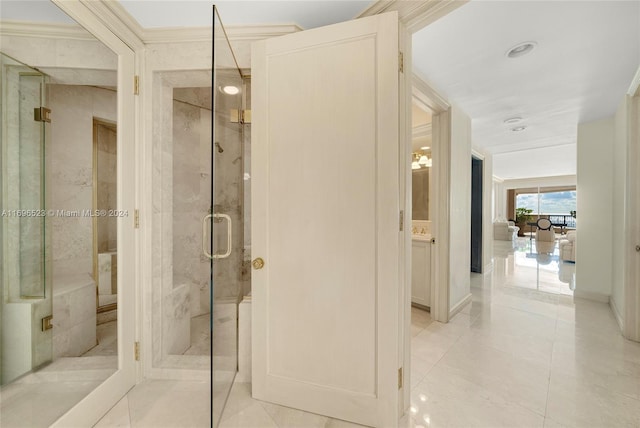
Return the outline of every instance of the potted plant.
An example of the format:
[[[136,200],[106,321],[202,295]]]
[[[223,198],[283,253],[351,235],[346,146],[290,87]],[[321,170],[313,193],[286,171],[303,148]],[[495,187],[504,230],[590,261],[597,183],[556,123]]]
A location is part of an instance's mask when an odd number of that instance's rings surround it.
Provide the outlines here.
[[[516,208],[516,212],[515,221],[517,226],[519,227],[518,236],[524,236],[524,232],[528,222],[530,222],[533,217],[532,214],[533,210],[527,208],[522,207]]]

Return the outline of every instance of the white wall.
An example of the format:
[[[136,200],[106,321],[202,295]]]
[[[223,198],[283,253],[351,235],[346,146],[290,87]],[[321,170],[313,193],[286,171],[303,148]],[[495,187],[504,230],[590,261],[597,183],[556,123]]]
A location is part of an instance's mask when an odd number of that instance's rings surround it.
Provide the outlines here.
[[[492,186],[493,182],[493,158],[489,153],[484,154],[483,185],[483,263],[483,273],[485,273],[492,268],[493,250],[493,218],[492,214],[493,208]]]
[[[501,219],[507,219],[506,190],[504,185],[504,181],[496,177],[492,177],[492,196],[493,200],[492,213],[492,220]]]
[[[449,251],[450,257],[450,310],[452,310],[470,294],[470,233],[471,187],[471,121],[467,115],[455,106],[451,106],[451,142],[450,187],[451,191],[449,196],[450,210],[450,247]]]
[[[614,211],[622,209],[622,207],[613,208],[614,162],[614,117],[578,124],[577,182],[577,231],[576,264],[576,285],[575,296],[605,301],[611,296],[612,267],[612,240],[614,225],[612,218]]]
[[[624,229],[625,219],[625,194],[627,190],[627,169],[628,121],[629,102],[626,96],[622,101],[614,117],[613,178],[613,215],[612,219],[613,227],[611,260],[612,266],[612,288],[611,292],[612,308],[622,328],[624,320],[624,280],[625,258],[625,234],[629,232]]]

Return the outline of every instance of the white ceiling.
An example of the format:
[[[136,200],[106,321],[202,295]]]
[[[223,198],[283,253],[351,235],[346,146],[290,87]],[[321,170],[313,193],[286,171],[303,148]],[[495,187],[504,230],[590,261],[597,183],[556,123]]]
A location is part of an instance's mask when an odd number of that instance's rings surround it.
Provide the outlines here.
[[[473,1],[413,35],[413,60],[416,71],[446,98],[456,104],[473,119],[473,144],[494,153],[494,174],[503,178],[520,178],[572,174],[576,173],[576,140],[578,123],[610,116],[615,112],[631,82],[640,62],[640,2],[586,1],[560,1],[548,2],[526,1]],[[513,46],[526,41],[537,41],[537,48],[528,55],[513,59],[505,57],[505,53]],[[520,116],[528,129],[514,133],[503,121],[512,116]]]
[[[121,4],[144,28],[192,26],[210,26],[212,22],[211,5],[215,4],[218,9],[223,25],[260,24],[296,24],[304,29],[308,29],[352,19],[369,6],[372,1],[364,0],[326,0],[322,1],[310,0],[277,1],[261,0],[222,0],[218,1],[204,0],[187,1],[165,0],[120,0]]]
[[[474,0],[418,32],[413,37],[414,70],[447,99],[462,108],[473,120],[473,144],[494,153],[494,174],[504,179],[576,174],[576,139],[578,123],[612,115],[620,102],[640,62],[640,1],[490,1]],[[122,0],[121,4],[144,27],[211,26],[211,4],[215,2],[225,25],[260,24],[296,24],[305,29],[352,19],[374,2],[367,0],[304,0],[282,1],[260,0],[185,1],[167,0]],[[49,1],[0,0],[1,18],[66,23],[72,22]],[[519,42],[534,40],[539,44],[531,54],[515,59],[505,57],[506,50]],[[512,116],[522,116],[527,130],[513,133],[502,121]]]

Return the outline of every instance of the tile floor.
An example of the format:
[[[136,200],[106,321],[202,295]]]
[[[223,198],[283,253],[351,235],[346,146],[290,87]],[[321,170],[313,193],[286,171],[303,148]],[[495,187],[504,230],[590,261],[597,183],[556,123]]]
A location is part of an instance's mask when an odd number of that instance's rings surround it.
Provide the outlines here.
[[[428,313],[414,308],[412,312],[411,410],[399,425],[403,427],[640,427],[640,344],[623,339],[609,305],[572,298],[570,284],[560,280],[559,272],[545,277],[546,286],[540,287],[540,270],[511,265],[498,247],[495,260],[497,268],[491,275],[473,274],[471,278],[473,302],[447,324],[432,322]],[[204,427],[209,425],[209,383],[154,380],[139,384],[101,420],[97,427]],[[251,399],[249,384],[236,383],[231,390],[220,424],[220,428],[305,427],[358,427],[356,425]]]
[[[24,427],[28,428],[47,427],[77,403],[117,370],[117,331],[116,321],[111,321],[97,326],[97,345],[79,357],[62,357],[39,369],[22,377],[7,385],[2,386],[0,393],[0,428]]]

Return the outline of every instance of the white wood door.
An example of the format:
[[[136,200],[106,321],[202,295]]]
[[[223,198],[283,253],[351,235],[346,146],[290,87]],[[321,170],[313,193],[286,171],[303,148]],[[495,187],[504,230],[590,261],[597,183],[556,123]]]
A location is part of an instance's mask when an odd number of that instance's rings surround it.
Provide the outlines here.
[[[265,266],[252,272],[252,377],[254,398],[371,426],[395,427],[398,420],[398,371],[401,366],[399,324],[401,317],[399,267],[405,264],[400,260],[399,199],[398,18],[394,12],[293,34],[256,43],[252,52],[252,258],[262,258]]]

